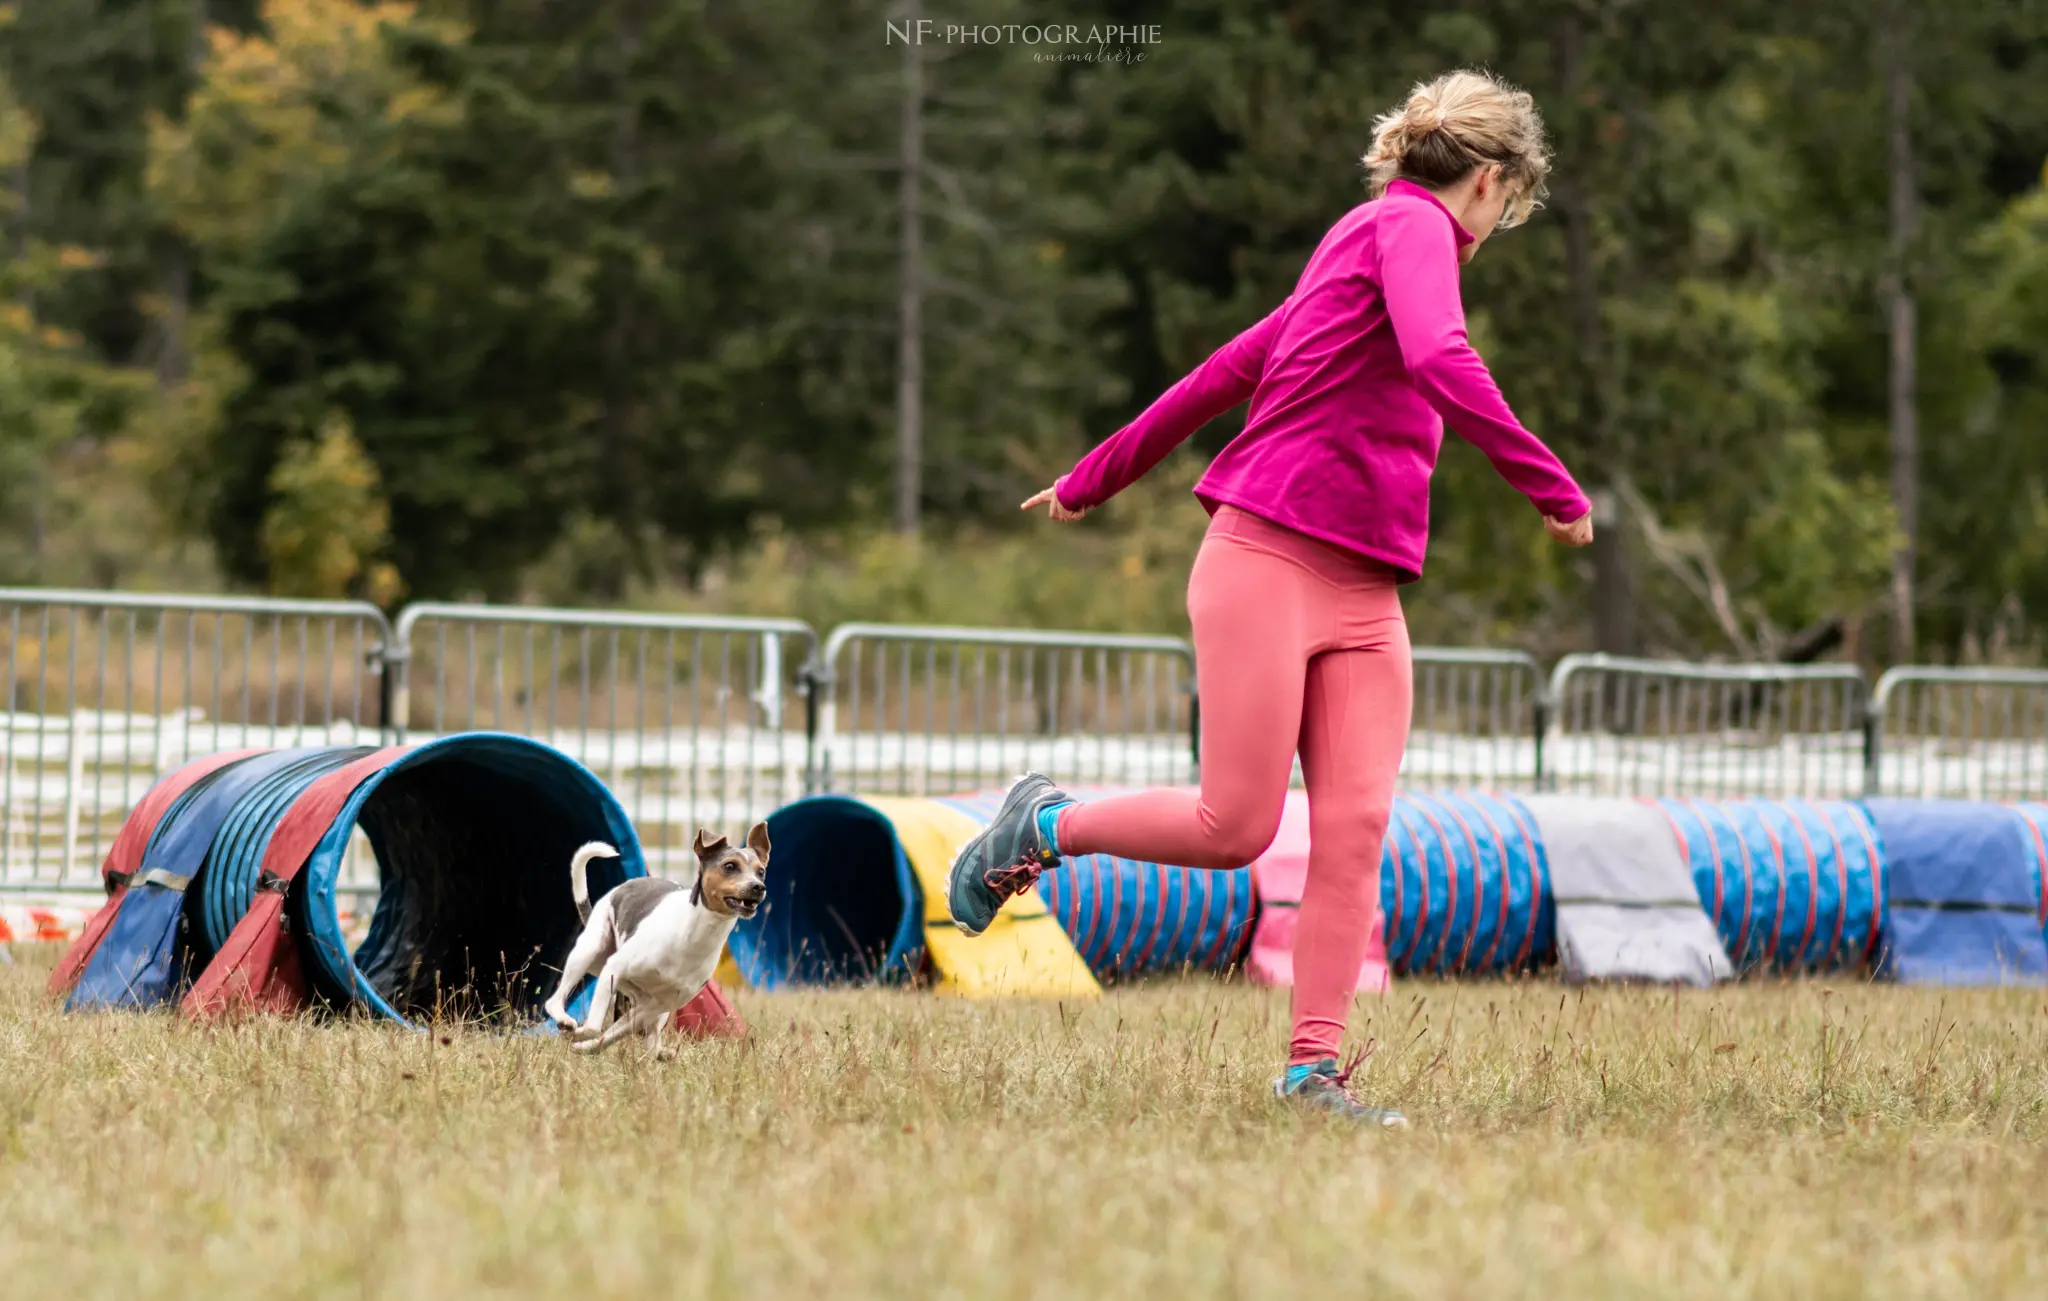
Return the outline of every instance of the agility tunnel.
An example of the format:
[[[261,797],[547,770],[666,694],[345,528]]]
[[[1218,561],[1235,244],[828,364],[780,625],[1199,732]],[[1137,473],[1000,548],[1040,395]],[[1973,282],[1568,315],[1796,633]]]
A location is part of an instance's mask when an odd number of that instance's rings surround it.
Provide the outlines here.
[[[1516,798],[1476,794],[1397,795],[1382,853],[1381,894],[1388,957],[1394,973],[1479,974],[1519,970],[1549,959],[1555,947],[1555,924],[1547,862],[1528,807]]]
[[[735,929],[730,951],[746,982],[761,988],[928,977],[936,989],[973,996],[1092,997],[1100,992],[1099,979],[1175,970],[1220,970],[1239,964],[1249,948],[1258,905],[1251,870],[1202,871],[1095,855],[1073,858],[1044,873],[1037,889],[1011,899],[988,932],[971,940],[954,930],[945,902],[946,875],[957,850],[984,827],[1003,797],[998,793],[931,799],[815,797],[786,806],[767,819],[776,852],[767,901],[759,917]]]
[[[1000,792],[922,800],[818,796],[786,806],[767,819],[776,850],[762,915],[735,930],[731,947],[739,973],[760,988],[908,979],[927,972],[936,987],[972,995],[1084,996],[1098,991],[1100,980],[1172,971],[1220,971],[1242,966],[1265,983],[1290,983],[1293,921],[1307,874],[1307,822],[1304,796],[1290,793],[1280,834],[1258,863],[1232,871],[1207,871],[1098,855],[1074,857],[1043,873],[1036,890],[1013,899],[987,934],[971,940],[954,931],[944,900],[946,874],[956,852],[994,816]],[[1527,809],[1514,800],[1482,795],[1400,796],[1382,855],[1383,938],[1373,943],[1360,977],[1365,988],[1385,988],[1388,970],[1452,973],[1516,970],[1549,957],[1554,930],[1542,853]],[[1077,790],[1082,799],[1115,793]]]
[[[1657,800],[1690,867],[1701,903],[1714,922],[1737,972],[1763,968],[1788,972],[1860,967],[1875,957],[1883,918],[1886,864],[1880,836],[1868,810],[1860,803],[1844,801],[1711,800]]]
[[[402,1022],[447,1015],[531,1021],[578,929],[565,864],[577,844],[604,838],[623,856],[593,865],[594,895],[646,870],[632,826],[601,782],[571,758],[529,739],[476,732],[410,748],[232,752],[196,761],[164,777],[124,823],[103,867],[108,893],[50,982],[73,1008],[178,1006],[195,1018],[239,1010],[354,1009]],[[1557,963],[1564,978],[1712,982],[1747,972],[1864,969],[1904,981],[2048,981],[2048,806],[1902,801],[1632,800],[1405,793],[1394,802],[1382,852],[1380,924],[1359,972],[1362,991],[1385,990],[1392,975],[1512,974]],[[918,980],[969,996],[1093,997],[1103,981],[1160,972],[1241,970],[1260,983],[1291,984],[1293,936],[1311,862],[1305,795],[1292,792],[1272,847],[1248,868],[1217,873],[1095,855],[1065,861],[1008,904],[987,934],[970,940],[952,927],[943,896],[953,854],[993,816],[999,793],[922,800],[817,796],[783,807],[767,819],[774,844],[767,906],[732,934],[729,983],[761,988]],[[383,885],[364,940],[350,951],[337,909],[342,859],[357,828],[375,853]],[[697,1033],[734,1033],[744,1024],[714,984],[677,1024]]]
[[[773,848],[767,898],[759,914],[735,928],[729,946],[736,968],[747,984],[762,989],[925,978],[938,990],[974,997],[1008,996],[1086,998],[1100,994],[1100,984],[1040,892],[1030,890],[1010,900],[987,932],[971,940],[953,928],[945,899],[946,875],[957,850],[986,824],[981,801],[818,796],[787,805],[767,818]]]
[[[1382,850],[1381,925],[1360,972],[1361,990],[1386,989],[1390,975],[1511,974],[1557,963],[1568,980],[1625,979],[1710,984],[1746,972],[1863,969],[1877,957],[1886,917],[1884,840],[1869,808],[1852,801],[1637,800],[1449,793],[1398,795]],[[1309,852],[1305,795],[1291,792],[1274,845],[1247,870],[1214,873],[1097,855],[1072,859],[1042,875],[1037,890],[1015,899],[987,936],[969,941],[952,930],[943,900],[946,871],[956,850],[994,815],[999,793],[931,799],[808,798],[770,816],[777,852],[768,908],[734,933],[733,954],[743,978],[760,988],[908,978],[927,971],[937,986],[969,993],[1067,996],[1109,979],[1163,971],[1242,969],[1260,983],[1291,984],[1294,925],[1306,883]],[[1972,805],[1974,818],[2021,820],[2000,806]]]
[[[580,927],[566,869],[573,850],[588,840],[607,840],[621,855],[590,867],[592,897],[646,870],[630,820],[600,780],[562,752],[522,737],[470,732],[414,747],[235,752],[197,760],[160,779],[118,832],[103,869],[108,896],[53,975],[50,988],[73,1009],[180,1005],[189,1017],[243,1010],[289,1011],[310,1005],[360,1011],[407,1023],[426,1017],[489,1017],[524,1023],[535,1018]],[[366,936],[352,951],[342,931],[337,896],[344,856],[358,827],[375,853],[381,887]],[[719,991],[710,988],[689,1024],[716,1028],[735,1018]]]

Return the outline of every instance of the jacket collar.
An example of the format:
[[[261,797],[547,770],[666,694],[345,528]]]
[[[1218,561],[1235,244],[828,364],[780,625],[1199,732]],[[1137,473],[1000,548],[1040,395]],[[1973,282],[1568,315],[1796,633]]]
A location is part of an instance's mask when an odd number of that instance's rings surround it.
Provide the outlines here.
[[[1391,195],[1397,192],[1420,197],[1439,209],[1451,223],[1456,239],[1457,247],[1462,248],[1474,242],[1475,236],[1469,232],[1437,195],[1424,186],[1405,178],[1396,178],[1387,185],[1386,194]]]

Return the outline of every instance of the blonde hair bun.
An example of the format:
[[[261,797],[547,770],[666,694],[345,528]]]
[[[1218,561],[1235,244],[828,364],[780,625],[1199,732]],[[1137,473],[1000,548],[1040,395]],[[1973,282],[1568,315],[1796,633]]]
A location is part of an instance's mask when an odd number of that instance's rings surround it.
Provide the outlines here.
[[[1363,158],[1375,197],[1395,178],[1406,178],[1436,189],[1455,184],[1480,165],[1498,164],[1509,195],[1501,225],[1519,225],[1540,203],[1551,163],[1542,120],[1530,94],[1486,72],[1460,69],[1413,87],[1403,105],[1375,119],[1373,144]]]

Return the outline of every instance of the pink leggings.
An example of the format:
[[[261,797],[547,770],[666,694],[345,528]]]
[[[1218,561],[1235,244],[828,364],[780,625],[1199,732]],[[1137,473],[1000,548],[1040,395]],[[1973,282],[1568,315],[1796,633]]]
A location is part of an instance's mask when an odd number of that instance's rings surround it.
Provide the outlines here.
[[[1195,640],[1201,727],[1201,791],[1158,789],[1072,806],[1061,813],[1056,835],[1063,854],[1098,853],[1206,869],[1240,868],[1267,850],[1278,829],[1295,753],[1300,752],[1309,801],[1311,849],[1295,944],[1290,1063],[1309,1062],[1338,1053],[1378,904],[1381,851],[1411,713],[1412,671],[1409,639],[1391,569],[1241,511],[1224,506],[1213,519],[1192,570],[1188,601]]]

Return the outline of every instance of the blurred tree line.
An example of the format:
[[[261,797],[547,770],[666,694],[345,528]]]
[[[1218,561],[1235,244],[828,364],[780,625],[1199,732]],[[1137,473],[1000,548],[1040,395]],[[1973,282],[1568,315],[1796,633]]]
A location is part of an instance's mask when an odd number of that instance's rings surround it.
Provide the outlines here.
[[[1158,28],[1114,63],[1043,60],[1043,44],[891,41],[907,0],[15,0],[0,32],[0,581],[236,586],[293,593],[611,601],[885,617],[1171,628],[1201,520],[1184,489],[1240,417],[1221,419],[1128,500],[1069,530],[1018,520],[1015,505],[1286,292],[1322,231],[1364,193],[1358,162],[1374,115],[1445,66],[1486,64],[1536,92],[1558,152],[1551,202],[1528,227],[1490,245],[1465,275],[1474,334],[1516,408],[1615,509],[1602,555],[1562,552],[1471,450],[1452,443],[1436,480],[1430,574],[1408,603],[1419,639],[1768,657],[2038,658],[2048,620],[2048,0],[1731,0],[1713,7],[1638,0],[1450,0],[1424,9],[1341,0],[1105,0],[1060,22]],[[906,311],[916,320],[914,534],[897,532]],[[1022,0],[966,0],[934,25],[1050,22]]]

